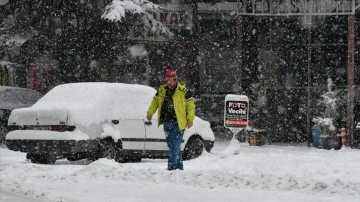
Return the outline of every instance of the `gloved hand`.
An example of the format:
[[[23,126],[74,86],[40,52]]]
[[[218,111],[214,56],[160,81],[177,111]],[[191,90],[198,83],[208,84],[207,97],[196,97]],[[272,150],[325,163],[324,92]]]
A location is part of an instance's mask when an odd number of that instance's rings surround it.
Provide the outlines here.
[[[193,126],[193,122],[192,121],[190,122],[189,120],[188,124],[188,128],[191,128]]]

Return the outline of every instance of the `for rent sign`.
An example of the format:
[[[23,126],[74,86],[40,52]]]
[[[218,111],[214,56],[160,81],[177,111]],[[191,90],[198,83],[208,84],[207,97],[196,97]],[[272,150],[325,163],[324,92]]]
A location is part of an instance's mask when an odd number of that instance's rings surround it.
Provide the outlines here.
[[[248,97],[244,95],[236,95],[230,94],[225,97],[224,122],[224,126],[230,128],[244,128],[248,126],[248,122],[249,102]]]

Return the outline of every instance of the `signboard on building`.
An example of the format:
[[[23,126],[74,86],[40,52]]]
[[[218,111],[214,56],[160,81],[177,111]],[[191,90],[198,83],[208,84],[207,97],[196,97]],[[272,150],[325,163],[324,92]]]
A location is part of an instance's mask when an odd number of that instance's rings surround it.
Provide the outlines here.
[[[238,7],[241,13],[262,14],[281,14],[285,13],[298,14],[322,14],[326,13],[339,14],[345,14],[354,13],[355,11],[356,0],[303,0],[250,0],[250,4],[247,3],[247,1],[239,1]]]
[[[164,24],[167,28],[172,29],[191,29],[192,27],[192,16],[190,11],[180,10],[176,10],[178,11],[165,11],[157,13],[154,14],[154,18]]]
[[[228,94],[225,98],[224,119],[224,126],[228,128],[244,128],[248,126],[249,105],[249,101],[248,97],[244,95],[240,95]]]

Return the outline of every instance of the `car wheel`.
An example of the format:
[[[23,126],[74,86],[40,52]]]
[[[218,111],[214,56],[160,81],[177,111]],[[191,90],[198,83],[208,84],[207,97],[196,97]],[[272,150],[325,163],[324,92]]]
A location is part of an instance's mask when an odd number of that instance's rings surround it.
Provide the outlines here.
[[[129,158],[128,162],[136,163],[141,162],[141,157],[132,157],[134,158]]]
[[[102,158],[114,159],[115,161],[120,162],[124,162],[125,158],[123,156],[122,147],[121,142],[114,142],[114,140],[112,139],[107,138],[107,139],[102,140],[100,144],[101,144],[101,148]]]
[[[41,164],[54,164],[56,161],[56,157],[54,155],[50,154],[36,154],[30,153],[32,154],[27,154],[27,157],[29,157],[32,163]]]
[[[140,156],[142,155],[135,154],[134,155],[128,156],[127,155],[124,159],[125,162],[130,162],[134,163],[141,162],[142,157]]]
[[[115,161],[119,163],[125,163],[129,161],[128,155],[127,157],[123,151],[121,151],[117,153],[115,157]]]
[[[7,128],[1,125],[0,126],[0,144],[5,143],[5,138],[8,131]]]
[[[73,153],[75,154],[70,154],[66,156],[66,159],[70,161],[77,161],[85,158],[88,156],[84,153]]]
[[[190,138],[190,139],[187,143],[184,150],[183,155],[183,160],[188,160],[193,159],[199,157],[202,153],[204,149],[204,145],[201,139],[197,137],[192,137],[194,138]]]
[[[26,159],[27,159],[31,160],[32,154],[33,153],[27,153],[26,155]]]

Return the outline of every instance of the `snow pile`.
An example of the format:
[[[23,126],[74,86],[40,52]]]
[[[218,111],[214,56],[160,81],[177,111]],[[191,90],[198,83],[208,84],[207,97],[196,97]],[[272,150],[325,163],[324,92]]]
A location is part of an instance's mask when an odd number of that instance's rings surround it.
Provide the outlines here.
[[[345,149],[337,150],[320,150],[315,148],[272,145],[266,145],[259,147],[236,143],[217,143],[212,153],[206,153],[198,158],[184,163],[185,171],[166,171],[166,159],[144,159],[139,163],[132,163],[120,164],[108,159],[100,159],[94,162],[84,161],[71,162],[64,160],[57,161],[55,165],[42,165],[32,164],[25,160],[25,154],[10,151],[5,148],[0,149],[1,160],[0,165],[0,189],[20,193],[27,193],[30,197],[42,196],[48,201],[120,201],[172,201],[284,201],[332,201],[339,201],[356,202],[360,197],[360,171],[359,150]]]

